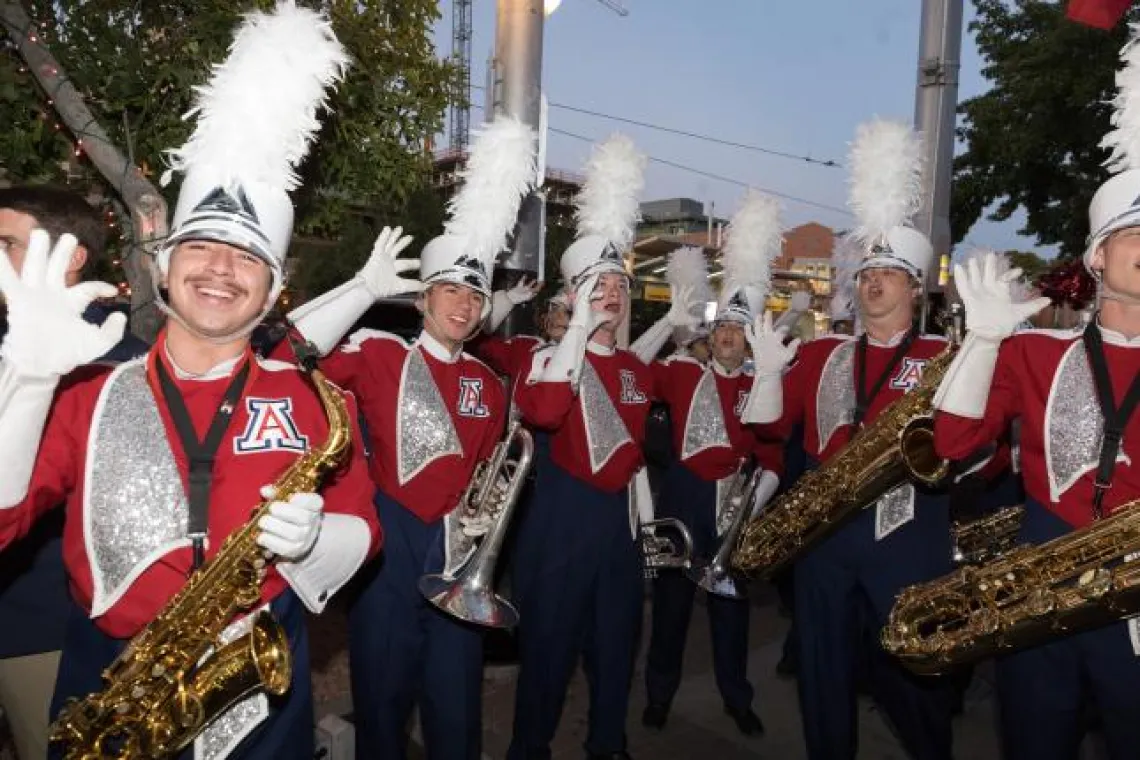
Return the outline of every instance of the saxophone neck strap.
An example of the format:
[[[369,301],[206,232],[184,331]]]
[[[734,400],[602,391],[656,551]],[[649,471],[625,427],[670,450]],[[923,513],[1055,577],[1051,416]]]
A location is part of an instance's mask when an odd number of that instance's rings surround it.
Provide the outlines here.
[[[160,358],[156,363],[157,373],[163,396],[189,464],[188,483],[189,520],[188,527],[193,549],[193,568],[198,569],[204,561],[204,544],[207,533],[209,497],[216,454],[243,391],[250,372],[250,361],[245,361],[228,386],[216,411],[204,439],[199,440],[181,392]]]
[[[1095,383],[1097,397],[1104,423],[1103,433],[1094,486],[1093,507],[1094,517],[1099,520],[1103,515],[1103,497],[1110,488],[1116,460],[1119,453],[1125,427],[1140,402],[1140,373],[1133,378],[1120,407],[1116,406],[1112,385],[1100,331],[1094,320],[1085,327],[1083,342]]]
[[[917,337],[917,329],[911,328],[899,344],[884,370],[868,393],[866,387],[866,372],[868,345],[868,337],[865,332],[859,338],[856,349],[857,378],[856,383],[856,406],[852,426],[852,434],[860,428],[871,405],[912,345]]]

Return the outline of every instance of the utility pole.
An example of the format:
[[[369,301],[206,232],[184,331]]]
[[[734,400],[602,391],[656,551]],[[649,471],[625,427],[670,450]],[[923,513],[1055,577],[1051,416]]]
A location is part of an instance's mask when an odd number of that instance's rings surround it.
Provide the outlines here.
[[[514,117],[538,131],[540,127],[541,113],[544,0],[498,0],[495,51],[492,67],[489,119],[499,112]],[[496,271],[495,288],[509,287],[524,276],[545,277],[543,270],[545,227],[545,196],[540,187],[523,200],[510,254]],[[533,331],[533,307],[529,304],[515,309],[498,331],[507,336]]]
[[[921,209],[915,220],[918,229],[928,235],[933,245],[935,258],[930,271],[926,273],[926,291],[928,295],[942,292],[938,280],[940,258],[950,253],[951,237],[949,216],[963,15],[963,0],[923,0],[915,108],[915,126],[923,133],[926,153],[926,171]]]

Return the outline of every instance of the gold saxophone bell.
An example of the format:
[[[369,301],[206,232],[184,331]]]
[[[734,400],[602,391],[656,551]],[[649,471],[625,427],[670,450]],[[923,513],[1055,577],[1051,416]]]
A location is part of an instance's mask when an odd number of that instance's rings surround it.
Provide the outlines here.
[[[491,457],[479,466],[458,507],[466,517],[489,519],[492,527],[482,538],[477,549],[455,574],[441,573],[422,576],[418,584],[421,594],[436,607],[453,616],[470,623],[495,628],[514,628],[520,616],[512,604],[494,592],[494,574],[499,555],[516,503],[533,461],[534,443],[532,434],[515,419],[503,441],[498,444]],[[517,444],[519,451],[516,459],[509,459],[508,455]],[[468,553],[467,547],[460,545],[455,551],[461,556]]]

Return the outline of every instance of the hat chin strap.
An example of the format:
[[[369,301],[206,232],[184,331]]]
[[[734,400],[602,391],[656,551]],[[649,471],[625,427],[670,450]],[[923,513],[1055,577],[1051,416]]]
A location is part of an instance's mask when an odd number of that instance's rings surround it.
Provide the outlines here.
[[[1099,298],[1103,300],[1110,300],[1129,305],[1136,305],[1140,306],[1140,297],[1133,296],[1116,291],[1110,288],[1101,279],[1101,286]]]

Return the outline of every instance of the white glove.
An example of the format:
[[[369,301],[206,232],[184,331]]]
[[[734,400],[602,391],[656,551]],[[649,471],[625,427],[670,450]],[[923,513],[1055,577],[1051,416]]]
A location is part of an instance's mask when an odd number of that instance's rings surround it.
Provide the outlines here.
[[[1021,276],[1021,270],[1016,268],[999,275],[997,269],[997,254],[987,252],[980,263],[977,258],[971,258],[966,267],[955,265],[955,285],[966,311],[966,329],[984,341],[999,342],[1013,333],[1020,324],[1050,304],[1050,299],[1043,297],[1027,302],[1013,303],[1010,284]]]
[[[543,286],[543,282],[524,277],[516,285],[509,289],[496,291],[492,293],[492,307],[488,319],[487,332],[493,332],[500,326],[515,306],[525,303],[535,298]]]
[[[118,291],[113,285],[100,282],[87,282],[70,287],[66,286],[66,272],[77,243],[76,238],[68,234],[62,235],[53,249],[48,233],[35,229],[31,234],[21,274],[17,274],[6,252],[0,252],[0,292],[7,303],[9,330],[0,348],[0,359],[20,377],[55,380],[79,366],[93,361],[106,353],[121,340],[126,324],[126,316],[120,313],[111,314],[99,327],[83,320],[83,313],[93,299],[114,297]]]
[[[672,288],[670,309],[666,315],[670,325],[677,327],[695,328],[701,324],[703,318],[693,313],[693,308],[696,304],[693,286],[681,285]]]
[[[519,282],[509,289],[505,291],[505,295],[508,301],[514,306],[531,301],[535,298],[543,286],[543,282],[531,278],[523,277]]]
[[[494,521],[489,515],[483,514],[474,517],[464,516],[457,518],[462,526],[463,534],[469,537],[477,537],[485,535],[490,529]]]
[[[748,326],[746,335],[753,354],[754,370],[756,375],[779,375],[795,356],[800,343],[798,338],[785,345],[783,341],[787,333],[786,329],[773,329],[771,312],[767,311],[756,318],[753,324]]]
[[[935,394],[933,405],[938,410],[970,419],[981,419],[984,415],[995,370],[1001,341],[1012,334],[1022,322],[1049,304],[1051,299],[1042,298],[1022,303],[1013,303],[1009,284],[1020,276],[1020,270],[1012,269],[1003,275],[997,273],[997,254],[987,253],[980,264],[976,258],[970,260],[966,267],[955,265],[955,285],[966,309],[967,335]]]
[[[775,321],[775,328],[778,330],[782,328],[786,330],[791,330],[800,318],[811,306],[811,295],[804,291],[796,291],[791,294],[789,308]]]
[[[259,520],[258,527],[262,530],[257,538],[257,544],[282,559],[295,561],[301,559],[312,549],[320,532],[323,503],[323,499],[318,493],[296,493],[287,501],[272,501],[268,513]],[[261,488],[261,498],[272,500],[276,499],[276,489],[269,484]]]
[[[584,354],[589,338],[597,328],[614,317],[609,312],[595,311],[591,303],[601,297],[594,294],[599,276],[595,274],[589,277],[576,289],[571,301],[572,315],[564,337],[559,342],[539,379],[548,382],[564,382],[568,380],[576,387],[584,360]]]
[[[410,236],[402,236],[402,227],[393,228],[385,227],[376,239],[369,260],[357,275],[364,283],[374,300],[410,292],[420,292],[424,285],[417,280],[399,277],[400,273],[419,270],[420,262],[416,259],[397,259],[397,257],[414,239]]]

